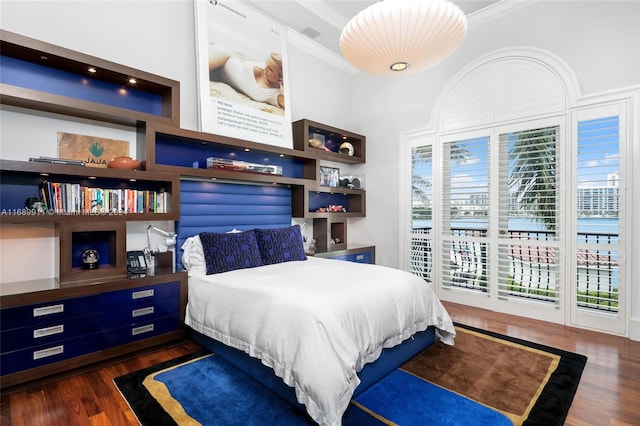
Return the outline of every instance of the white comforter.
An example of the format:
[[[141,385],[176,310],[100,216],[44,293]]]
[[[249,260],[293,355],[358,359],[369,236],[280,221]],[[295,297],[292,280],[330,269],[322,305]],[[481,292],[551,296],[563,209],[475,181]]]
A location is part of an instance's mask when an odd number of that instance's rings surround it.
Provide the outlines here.
[[[452,344],[455,333],[451,318],[434,294],[430,285],[415,275],[386,267],[310,257],[307,261],[289,262],[207,276],[196,274],[190,276],[186,324],[195,330],[260,359],[290,386],[294,386],[298,401],[305,405],[310,416],[321,425],[339,425],[355,389],[360,382],[356,374],[367,363],[377,359],[383,348],[392,347],[433,325],[444,343]]]

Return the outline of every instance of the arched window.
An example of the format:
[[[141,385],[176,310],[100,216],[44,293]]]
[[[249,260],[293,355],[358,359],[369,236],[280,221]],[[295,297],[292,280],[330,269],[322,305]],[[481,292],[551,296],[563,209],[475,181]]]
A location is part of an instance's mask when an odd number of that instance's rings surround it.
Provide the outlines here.
[[[480,59],[461,70],[442,91],[434,109],[433,129],[406,133],[402,136],[406,163],[404,184],[404,263],[408,269],[434,283],[441,299],[554,322],[578,325],[616,333],[625,333],[625,298],[627,267],[622,262],[627,245],[624,232],[628,209],[624,197],[629,126],[626,113],[638,95],[623,92],[582,99],[573,73],[558,57],[538,49],[511,49],[496,52]]]

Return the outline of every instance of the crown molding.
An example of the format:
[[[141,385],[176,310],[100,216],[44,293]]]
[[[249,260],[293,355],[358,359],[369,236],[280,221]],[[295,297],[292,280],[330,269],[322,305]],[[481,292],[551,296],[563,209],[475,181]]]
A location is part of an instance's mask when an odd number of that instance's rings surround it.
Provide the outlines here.
[[[470,27],[479,25],[513,12],[524,7],[540,2],[542,0],[502,0],[492,4],[475,12],[471,13],[467,16],[468,24]]]

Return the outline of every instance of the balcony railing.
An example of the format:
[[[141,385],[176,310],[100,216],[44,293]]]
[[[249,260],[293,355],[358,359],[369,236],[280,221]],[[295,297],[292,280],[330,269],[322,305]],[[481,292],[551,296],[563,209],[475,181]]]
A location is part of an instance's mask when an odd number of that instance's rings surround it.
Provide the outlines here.
[[[504,296],[532,299],[551,302],[557,301],[559,288],[557,281],[558,270],[557,251],[553,247],[530,244],[519,244],[518,240],[538,241],[552,241],[554,233],[550,232],[536,231],[509,230],[510,243],[502,248],[508,263],[508,272],[501,274],[500,294]],[[617,251],[610,250],[579,249],[577,255],[577,274],[575,284],[577,288],[577,306],[601,311],[618,312],[619,265]],[[488,292],[488,273],[487,244],[483,242],[454,239],[446,242],[449,246],[449,256],[444,258],[442,283],[447,286],[470,289],[483,292]],[[431,281],[433,268],[433,253],[430,238],[414,237],[412,241],[410,260],[410,268],[413,273]],[[618,234],[590,233],[578,233],[578,243],[617,244]],[[451,230],[452,236],[473,237],[486,237],[486,230],[456,228]],[[432,234],[432,228],[414,228],[413,234]]]

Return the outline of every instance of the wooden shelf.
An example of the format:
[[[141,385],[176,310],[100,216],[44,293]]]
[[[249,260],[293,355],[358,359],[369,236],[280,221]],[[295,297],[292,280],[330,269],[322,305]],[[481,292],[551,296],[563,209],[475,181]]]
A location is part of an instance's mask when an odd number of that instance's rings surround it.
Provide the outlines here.
[[[338,162],[346,164],[360,164],[366,162],[366,137],[355,133],[319,123],[306,119],[296,121],[292,124],[294,148],[301,151],[307,152],[319,159]],[[315,134],[320,135],[324,138],[325,146],[332,151],[329,151],[309,146],[309,139],[313,138]],[[339,153],[339,147],[344,142],[348,142],[352,144],[354,148],[354,152],[353,156]]]
[[[191,177],[262,183],[272,183],[288,185],[303,185],[307,183],[315,183],[317,178],[317,159],[311,155],[299,151],[277,147],[221,136],[154,124],[149,124],[145,132],[139,132],[138,155],[147,158],[146,164],[147,170],[156,170]],[[209,157],[221,158],[229,160],[243,161],[265,165],[275,165],[282,168],[282,175],[239,171],[215,168],[207,168],[207,161]]]
[[[307,185],[302,188],[292,188],[293,209],[292,213],[294,217],[309,218],[366,217],[366,191],[341,188],[336,188],[324,187],[317,185]],[[318,211],[319,208],[325,208],[330,205],[342,205],[346,210],[346,212],[340,212]]]
[[[0,160],[0,223],[63,223],[67,222],[165,220],[176,220],[179,216],[179,180],[177,175],[156,172],[132,171],[104,168],[100,168],[7,160]],[[26,199],[30,197],[40,198],[39,185],[45,180],[52,182],[71,183],[94,188],[123,189],[135,189],[169,193],[168,204],[166,213],[82,212],[55,212],[51,211],[37,212],[26,209],[24,204]]]
[[[0,100],[2,104],[119,124],[134,125],[153,120],[179,125],[180,86],[179,82],[23,36],[0,29],[0,50],[2,57],[1,65]],[[136,80],[135,85],[128,82],[133,76]],[[96,72],[92,74],[88,70],[91,66]]]

